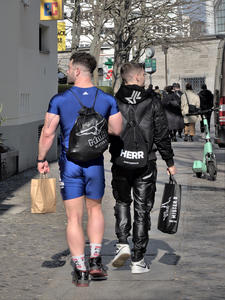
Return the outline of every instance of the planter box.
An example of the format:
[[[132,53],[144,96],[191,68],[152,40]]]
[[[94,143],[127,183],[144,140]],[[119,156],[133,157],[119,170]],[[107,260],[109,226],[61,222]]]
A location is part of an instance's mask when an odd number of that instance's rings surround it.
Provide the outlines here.
[[[15,174],[19,174],[19,151],[17,150],[13,151],[11,151],[3,153],[0,153],[0,181],[2,181],[4,176],[8,177]],[[8,171],[4,172],[4,164],[6,164],[6,169],[8,169]]]

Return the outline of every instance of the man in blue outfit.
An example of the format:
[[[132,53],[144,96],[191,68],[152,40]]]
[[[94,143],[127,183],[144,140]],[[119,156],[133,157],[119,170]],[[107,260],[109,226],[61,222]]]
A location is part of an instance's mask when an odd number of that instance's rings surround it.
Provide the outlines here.
[[[67,239],[72,258],[75,265],[73,278],[72,282],[77,286],[89,286],[89,274],[95,277],[101,277],[108,276],[102,263],[101,254],[101,247],[104,231],[104,218],[101,209],[101,203],[104,192],[105,185],[103,156],[84,163],[75,163],[69,160],[66,155],[65,146],[68,148],[70,132],[78,115],[81,106],[73,94],[69,89],[63,92],[54,96],[50,101],[39,143],[39,151],[37,160],[38,164],[38,169],[40,173],[45,173],[49,172],[48,162],[45,158],[52,144],[58,125],[60,125],[61,131],[65,142],[61,141],[61,154],[59,160],[60,186],[62,198],[63,198],[67,216]],[[97,64],[95,58],[88,53],[82,52],[76,52],[71,56],[67,72],[68,76],[67,82],[74,82],[74,86],[71,88],[81,102],[88,107],[92,107],[97,89],[93,85],[91,81],[93,72]],[[108,122],[108,132],[113,135],[119,135],[122,128],[122,117],[114,97],[99,90],[95,105],[95,110],[101,114]],[[85,244],[85,238],[82,226],[83,206],[84,199],[88,215],[87,232],[90,244],[90,249],[89,270],[86,269],[84,250]]]
[[[121,68],[121,76],[124,81],[116,95],[119,108],[123,116],[123,129],[120,137],[111,137],[111,144],[110,151],[112,155],[112,182],[113,194],[116,201],[114,209],[115,211],[116,224],[115,229],[118,240],[117,245],[117,252],[112,262],[113,266],[118,268],[123,266],[126,260],[131,256],[131,252],[128,240],[132,225],[130,207],[132,202],[134,201],[133,244],[131,262],[131,272],[135,274],[149,272],[150,268],[146,263],[144,257],[149,239],[148,235],[151,225],[150,212],[153,208],[155,197],[157,171],[155,150],[153,146],[155,144],[160,154],[167,164],[168,170],[173,176],[177,171],[173,159],[174,154],[171,145],[171,141],[169,136],[168,123],[161,101],[148,92],[144,90],[145,80],[145,71],[142,64],[136,63],[126,63]],[[124,143],[122,138],[126,129],[128,128],[127,124],[129,121],[129,127],[132,122],[138,124],[147,147],[147,162],[144,167],[128,169],[127,165],[123,167],[117,164],[119,156],[124,155],[123,148],[117,149],[120,144],[122,148]],[[127,153],[133,153],[128,150]]]

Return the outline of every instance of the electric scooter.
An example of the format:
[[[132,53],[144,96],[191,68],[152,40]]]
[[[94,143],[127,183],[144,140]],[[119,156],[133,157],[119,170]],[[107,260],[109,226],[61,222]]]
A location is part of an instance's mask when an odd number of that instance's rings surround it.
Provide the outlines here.
[[[213,181],[214,180],[215,180],[217,176],[217,160],[215,154],[213,153],[213,149],[212,144],[210,138],[208,126],[208,122],[206,118],[205,114],[212,111],[218,110],[219,108],[213,108],[205,110],[200,110],[194,113],[188,113],[187,116],[196,115],[201,115],[202,117],[203,122],[204,126],[205,142],[203,156],[203,161],[198,160],[194,161],[193,166],[192,168],[198,178],[200,178],[203,172],[208,172]]]

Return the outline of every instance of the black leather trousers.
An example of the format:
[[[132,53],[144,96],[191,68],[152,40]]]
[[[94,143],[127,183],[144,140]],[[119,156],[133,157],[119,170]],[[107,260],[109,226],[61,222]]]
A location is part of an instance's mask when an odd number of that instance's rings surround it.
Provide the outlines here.
[[[132,240],[134,244],[132,251],[136,251],[141,253],[145,253],[148,242],[148,232],[151,227],[150,211],[152,210],[154,204],[156,187],[157,169],[155,161],[149,161],[147,166],[141,169],[138,169],[133,171],[124,169],[114,164],[112,167],[112,173],[113,177],[112,181],[113,195],[116,201],[116,204],[114,208],[116,220],[115,230],[118,239],[122,238],[126,238],[130,235],[131,225],[131,214],[130,207],[133,200],[134,200],[134,205],[133,238]],[[133,199],[131,194],[133,190]]]

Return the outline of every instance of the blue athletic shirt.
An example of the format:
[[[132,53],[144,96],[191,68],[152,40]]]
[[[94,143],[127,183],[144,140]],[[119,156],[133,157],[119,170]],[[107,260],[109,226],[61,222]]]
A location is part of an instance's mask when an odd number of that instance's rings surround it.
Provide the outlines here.
[[[68,148],[70,132],[78,116],[78,112],[82,106],[80,104],[71,91],[69,89],[65,91],[54,96],[50,101],[49,106],[47,112],[50,113],[55,114],[60,116],[60,122],[61,132],[64,138],[67,149]],[[97,97],[94,108],[98,112],[108,121],[109,116],[113,115],[119,112],[119,109],[115,98],[111,95],[106,93],[99,89]],[[74,86],[71,88],[83,105],[88,107],[92,107],[95,97],[97,89],[96,87],[85,88],[81,88]],[[61,156],[65,159],[66,156],[63,138],[61,136]],[[98,164],[102,161],[102,157],[95,159]]]

